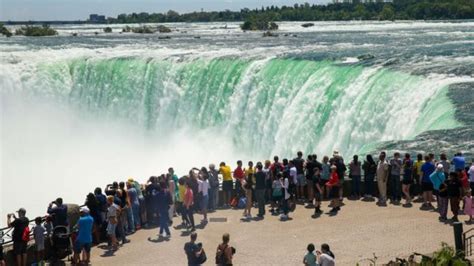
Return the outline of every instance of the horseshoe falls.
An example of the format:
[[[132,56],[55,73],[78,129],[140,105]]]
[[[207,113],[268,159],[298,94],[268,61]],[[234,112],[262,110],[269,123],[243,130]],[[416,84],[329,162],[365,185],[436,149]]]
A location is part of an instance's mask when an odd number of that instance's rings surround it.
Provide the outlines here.
[[[225,161],[234,166],[236,160],[264,160],[274,155],[291,159],[299,150],[324,156],[338,149],[344,157],[383,150],[410,152],[445,152],[449,154],[461,150],[471,157],[474,149],[473,124],[474,78],[474,22],[318,22],[313,28],[301,28],[298,23],[282,23],[279,38],[263,38],[260,33],[242,33],[236,23],[223,30],[218,23],[168,24],[173,31],[168,39],[159,39],[159,35],[118,34],[122,25],[114,25],[114,33],[94,35],[102,25],[58,25],[59,36],[48,38],[0,38],[0,71],[2,167],[1,186],[1,216],[22,205],[38,215],[56,194],[69,202],[82,202],[87,192],[114,180],[132,176],[143,181],[173,166],[179,174],[185,174],[190,167]],[[6,187],[28,185],[24,192],[37,200],[26,203]]]

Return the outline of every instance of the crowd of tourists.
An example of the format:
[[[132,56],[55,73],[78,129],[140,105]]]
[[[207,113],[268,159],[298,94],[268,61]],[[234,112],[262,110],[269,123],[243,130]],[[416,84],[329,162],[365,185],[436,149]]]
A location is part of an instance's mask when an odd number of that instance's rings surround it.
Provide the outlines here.
[[[220,163],[218,169],[213,163],[207,167],[193,168],[185,175],[179,178],[171,167],[166,174],[151,177],[143,185],[133,178],[123,182],[114,182],[106,186],[104,190],[98,187],[87,195],[85,203],[81,208],[79,221],[72,226],[74,263],[89,263],[91,246],[107,239],[111,253],[128,242],[127,236],[144,227],[159,226],[159,238],[171,238],[170,228],[174,217],[180,217],[180,224],[174,227],[194,232],[196,228],[195,214],[203,215],[200,224],[208,224],[207,212],[222,208],[243,209],[243,219],[264,219],[269,204],[269,212],[283,220],[287,220],[298,204],[306,204],[308,208],[314,208],[314,217],[323,214],[322,200],[330,200],[328,213],[335,215],[341,210],[344,192],[349,193],[353,199],[371,199],[377,196],[379,206],[389,202],[398,206],[404,197],[404,205],[411,205],[413,198],[423,201],[422,209],[434,208],[432,204],[436,200],[441,221],[447,221],[448,204],[453,215],[450,221],[457,221],[461,210],[470,217],[468,222],[472,222],[474,207],[471,190],[474,186],[474,162],[470,166],[460,152],[449,160],[444,153],[435,158],[435,154],[418,154],[414,161],[408,153],[403,156],[395,152],[390,160],[385,152],[380,152],[377,162],[369,153],[362,162],[356,154],[347,165],[338,151],[334,151],[332,157],[324,156],[320,162],[314,153],[303,157],[303,152],[298,152],[295,158],[280,160],[278,156],[262,162],[247,162],[246,167],[240,159],[234,169],[224,162]],[[36,225],[32,228],[37,252],[37,261],[43,261],[45,236],[49,238],[56,227],[69,227],[67,206],[59,197],[48,206],[46,219],[39,217],[35,220]],[[29,239],[29,222],[25,211],[22,207],[18,212],[18,218],[13,213],[7,216],[8,227],[13,227],[13,249],[18,265],[26,265],[26,250]],[[334,255],[326,244],[314,256],[315,246],[310,244],[303,262],[308,265],[334,265]],[[191,243],[185,249],[190,265],[200,265],[202,247],[195,243],[197,234],[191,233]],[[225,254],[225,265],[229,265],[235,249],[227,250],[229,235],[224,235],[222,246],[218,247],[217,253]],[[350,192],[344,185],[346,174],[351,181]],[[251,217],[254,206],[257,210],[256,217]]]

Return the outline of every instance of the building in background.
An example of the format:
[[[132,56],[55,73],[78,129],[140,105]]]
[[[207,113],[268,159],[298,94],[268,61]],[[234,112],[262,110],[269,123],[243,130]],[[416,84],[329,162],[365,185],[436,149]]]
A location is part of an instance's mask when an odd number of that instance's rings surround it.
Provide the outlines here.
[[[90,14],[89,18],[89,22],[92,23],[105,23],[106,21],[105,15],[91,14]]]

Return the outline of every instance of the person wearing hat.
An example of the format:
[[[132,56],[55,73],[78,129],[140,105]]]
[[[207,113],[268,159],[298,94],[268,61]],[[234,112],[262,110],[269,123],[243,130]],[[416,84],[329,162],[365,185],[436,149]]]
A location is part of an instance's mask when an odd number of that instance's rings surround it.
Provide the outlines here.
[[[13,212],[7,215],[7,223],[8,227],[13,227],[13,232],[12,236],[13,244],[13,252],[16,258],[17,265],[22,266],[27,266],[27,247],[29,239],[29,220],[26,216],[26,210],[23,208],[21,208],[17,211],[18,215],[18,219]]]
[[[92,235],[94,220],[90,214],[90,209],[86,206],[80,207],[80,218],[76,224],[77,232],[77,236],[76,240],[74,244],[74,254],[73,263],[78,263],[82,262],[88,265],[90,261],[90,254],[92,243]],[[82,260],[80,260],[80,255],[82,251]]]

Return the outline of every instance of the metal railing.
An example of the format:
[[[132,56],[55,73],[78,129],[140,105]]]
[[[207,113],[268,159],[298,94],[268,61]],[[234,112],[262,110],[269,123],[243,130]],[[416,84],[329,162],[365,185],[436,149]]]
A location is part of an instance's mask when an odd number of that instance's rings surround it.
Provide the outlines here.
[[[473,249],[473,248],[474,229],[474,228],[472,228],[463,233],[464,254],[467,257],[469,257],[473,255],[474,254]]]

